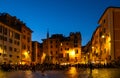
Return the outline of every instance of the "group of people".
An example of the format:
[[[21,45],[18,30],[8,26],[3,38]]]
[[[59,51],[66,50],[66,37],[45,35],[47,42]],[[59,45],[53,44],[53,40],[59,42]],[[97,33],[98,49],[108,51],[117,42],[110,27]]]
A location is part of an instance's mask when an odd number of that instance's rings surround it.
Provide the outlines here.
[[[35,71],[43,70],[41,71],[48,70],[64,70],[68,68],[68,65],[64,65],[54,64],[46,64],[48,63],[42,64],[37,63],[39,64],[30,63],[32,64],[23,64],[25,65],[19,64],[7,64],[5,63],[0,65],[0,69],[4,71],[12,71],[21,70],[25,71],[26,70],[30,70],[34,72]]]
[[[39,70],[65,70],[72,66],[76,67],[77,68],[90,68],[91,70],[95,68],[105,68],[105,67],[109,68],[110,66],[110,68],[115,66],[111,64],[102,64],[104,65],[100,64],[95,64],[91,63],[87,64],[81,64],[69,65],[71,64],[66,65],[54,64],[46,64],[48,63],[40,64],[39,63],[37,64],[32,63],[28,65],[29,64],[23,64],[25,65],[19,64],[13,64],[15,65],[11,64],[9,64],[3,63],[5,64],[1,64],[1,66],[0,66],[2,70],[6,71],[19,70],[30,70],[34,72],[34,71]]]

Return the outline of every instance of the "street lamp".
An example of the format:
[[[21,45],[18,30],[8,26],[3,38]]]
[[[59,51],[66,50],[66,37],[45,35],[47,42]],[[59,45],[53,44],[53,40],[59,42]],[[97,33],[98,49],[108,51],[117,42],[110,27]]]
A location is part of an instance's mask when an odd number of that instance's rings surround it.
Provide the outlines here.
[[[71,57],[74,57],[75,55],[75,51],[74,50],[70,52]]]
[[[30,51],[24,51],[24,52],[21,57],[21,63],[22,64],[26,63],[24,62],[25,61],[29,61],[29,55]],[[22,60],[24,60],[23,62]],[[22,59],[22,57],[23,57],[23,58]]]
[[[23,54],[26,56],[29,54],[26,52]]]
[[[102,35],[100,41],[100,55],[99,60],[100,58],[100,63],[101,65],[102,55],[102,47],[103,43],[102,45],[104,38],[105,40],[105,35]]]
[[[100,37],[105,38],[105,36],[103,35]]]
[[[71,63],[72,63],[76,62],[73,60],[75,60],[74,56],[75,58],[75,51],[73,50],[72,49],[69,53],[71,61]]]

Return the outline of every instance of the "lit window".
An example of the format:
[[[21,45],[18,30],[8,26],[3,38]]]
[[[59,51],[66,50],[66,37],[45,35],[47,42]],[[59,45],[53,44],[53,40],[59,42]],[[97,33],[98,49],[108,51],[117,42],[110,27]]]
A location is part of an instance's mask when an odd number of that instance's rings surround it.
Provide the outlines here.
[[[62,42],[60,45],[62,46]]]
[[[13,32],[11,31],[9,31],[9,35],[11,39],[13,36]]]

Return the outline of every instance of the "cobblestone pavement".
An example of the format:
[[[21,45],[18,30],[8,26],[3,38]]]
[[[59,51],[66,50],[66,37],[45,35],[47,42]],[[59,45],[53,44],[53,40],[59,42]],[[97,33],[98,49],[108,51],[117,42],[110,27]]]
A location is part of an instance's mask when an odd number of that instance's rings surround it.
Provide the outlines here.
[[[89,70],[90,69],[81,69],[77,70],[73,67],[72,66],[69,70],[63,71],[54,71],[56,70],[52,71],[45,71],[45,73],[41,73],[41,71],[32,72],[30,71],[16,71],[6,72],[0,71],[0,78],[120,78],[120,68],[116,68],[112,69],[113,68],[105,69],[95,69],[92,71],[92,75]]]

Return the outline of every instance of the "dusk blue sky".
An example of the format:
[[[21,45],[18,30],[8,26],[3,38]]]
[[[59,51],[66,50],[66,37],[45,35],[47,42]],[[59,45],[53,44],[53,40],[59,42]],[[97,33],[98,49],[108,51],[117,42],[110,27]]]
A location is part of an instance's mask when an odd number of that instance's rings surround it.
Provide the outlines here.
[[[98,25],[97,23],[99,19],[103,13],[106,8],[110,6],[115,6],[120,7],[120,0],[0,0],[0,12],[6,12],[13,16],[15,16],[25,23],[26,23],[26,25],[34,31],[32,34],[32,40],[35,41],[42,42],[41,39],[45,39],[46,37],[47,30],[49,30],[50,36],[53,34],[62,34],[65,36],[69,36],[69,33],[72,32],[81,32],[82,36],[82,45],[85,45],[91,38],[93,33]]]

